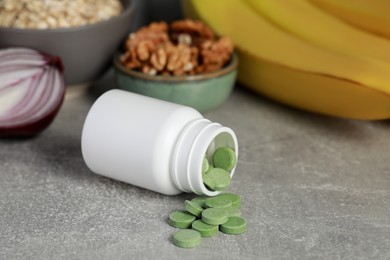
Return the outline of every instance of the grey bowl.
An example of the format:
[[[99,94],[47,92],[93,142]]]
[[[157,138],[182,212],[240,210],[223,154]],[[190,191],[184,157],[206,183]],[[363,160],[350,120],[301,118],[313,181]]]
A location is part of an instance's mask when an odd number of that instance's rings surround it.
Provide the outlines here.
[[[65,80],[67,85],[71,85],[83,83],[94,80],[104,72],[109,67],[112,55],[118,48],[129,32],[131,23],[130,21],[134,10],[134,3],[130,0],[122,0],[124,7],[124,11],[118,16],[106,21],[86,26],[70,28],[41,30],[35,29],[21,29],[0,27],[0,48],[15,47],[27,47],[55,55],[60,57],[63,62],[65,70]]]

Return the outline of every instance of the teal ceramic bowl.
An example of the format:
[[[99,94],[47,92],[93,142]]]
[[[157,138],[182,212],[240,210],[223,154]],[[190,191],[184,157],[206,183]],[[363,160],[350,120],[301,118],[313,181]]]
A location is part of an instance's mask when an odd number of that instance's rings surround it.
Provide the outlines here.
[[[137,71],[125,68],[119,61],[119,54],[117,54],[113,61],[116,73],[116,79],[119,88],[124,90],[159,99],[192,107],[201,112],[205,112],[213,109],[221,105],[230,95],[234,86],[237,74],[237,70],[238,60],[236,54],[232,55],[230,62],[221,69],[217,71],[209,73],[187,76],[150,76]]]

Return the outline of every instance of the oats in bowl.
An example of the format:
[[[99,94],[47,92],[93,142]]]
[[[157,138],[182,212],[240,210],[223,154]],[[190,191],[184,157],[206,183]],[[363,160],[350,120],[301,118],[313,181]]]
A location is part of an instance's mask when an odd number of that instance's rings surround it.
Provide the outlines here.
[[[64,73],[66,84],[69,86],[89,83],[101,76],[109,67],[112,56],[129,33],[131,28],[133,15],[136,11],[135,1],[131,0],[120,0],[121,12],[107,20],[102,20],[98,22],[85,14],[81,16],[81,12],[86,12],[85,8],[77,7],[77,3],[88,4],[97,16],[99,16],[103,19],[104,15],[100,15],[98,10],[106,10],[105,8],[116,6],[115,2],[119,0],[0,0],[0,23],[6,14],[1,10],[20,10],[17,8],[30,8],[29,12],[38,12],[35,7],[29,6],[34,3],[39,3],[43,6],[56,3],[60,6],[67,2],[70,11],[65,13],[62,7],[55,12],[55,9],[51,11],[52,18],[61,20],[60,12],[69,19],[68,24],[73,23],[73,27],[60,27],[56,28],[52,27],[46,29],[30,28],[34,25],[28,25],[28,28],[18,28],[9,26],[7,27],[0,25],[0,44],[0,49],[14,47],[23,47],[33,49],[60,57],[64,65]],[[80,19],[95,23],[76,26],[76,22],[72,23],[70,18],[68,18],[76,13]],[[39,12],[39,17],[47,17],[48,11],[43,8]],[[47,27],[47,24],[41,26],[42,28]]]
[[[65,28],[82,26],[96,23],[107,20],[119,15],[123,9],[121,1],[117,0],[51,0],[47,1],[41,0],[0,0],[0,27],[5,27],[25,29],[44,29]]]

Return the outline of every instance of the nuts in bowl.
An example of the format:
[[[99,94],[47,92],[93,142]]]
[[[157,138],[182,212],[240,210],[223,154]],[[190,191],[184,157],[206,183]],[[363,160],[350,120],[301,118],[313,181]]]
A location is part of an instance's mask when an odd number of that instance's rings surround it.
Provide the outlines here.
[[[125,46],[125,52],[120,58],[122,65],[129,69],[137,70],[150,75],[192,75],[220,70],[230,59],[233,49],[233,45],[230,39],[226,37],[216,38],[213,32],[206,25],[199,21],[189,20],[174,21],[170,26],[164,22],[157,22],[142,28],[128,37]]]
[[[233,50],[233,45],[230,39],[226,37],[216,37],[213,31],[200,21],[192,20],[180,20],[168,24],[164,22],[156,22],[144,27],[129,35],[124,45],[124,51],[118,53],[114,59],[114,64],[117,74],[117,81],[120,88],[141,94],[193,107],[202,112],[212,109],[222,104],[229,95],[234,85],[237,69],[237,59]]]

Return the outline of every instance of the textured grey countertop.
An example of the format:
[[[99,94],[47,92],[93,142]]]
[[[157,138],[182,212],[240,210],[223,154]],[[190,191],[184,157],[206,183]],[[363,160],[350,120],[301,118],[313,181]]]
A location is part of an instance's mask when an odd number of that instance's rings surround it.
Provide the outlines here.
[[[84,165],[80,149],[80,137],[83,121],[94,99],[90,95],[66,101],[54,123],[37,138],[21,140],[0,140],[0,259],[255,259],[390,259],[390,121],[364,122],[331,118],[299,111],[279,105],[237,87],[229,100],[221,107],[204,116],[234,129],[239,139],[239,160],[235,176],[229,191],[240,194],[242,198],[242,212],[248,223],[248,233],[237,236],[231,236],[220,233],[217,237],[204,239],[202,244],[194,249],[182,249],[176,247],[169,241],[174,229],[167,224],[167,217],[171,211],[182,208],[183,201],[194,196],[186,194],[170,197],[95,175]]]

